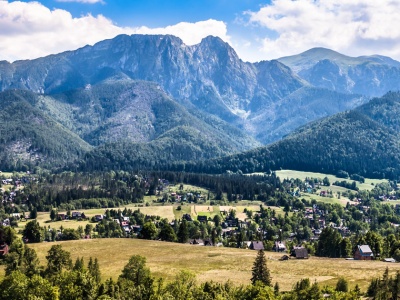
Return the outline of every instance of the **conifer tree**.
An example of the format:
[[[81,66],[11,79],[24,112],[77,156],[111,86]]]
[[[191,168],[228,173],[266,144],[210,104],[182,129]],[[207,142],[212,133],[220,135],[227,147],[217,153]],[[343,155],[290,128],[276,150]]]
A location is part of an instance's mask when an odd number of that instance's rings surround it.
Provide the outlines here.
[[[179,227],[177,236],[180,243],[186,243],[189,237],[189,233],[186,220],[182,220]]]
[[[272,278],[271,280],[270,272],[267,266],[266,258],[263,250],[259,250],[256,258],[253,265],[252,272],[252,276],[251,281],[254,286],[258,280],[259,281],[263,284],[267,286],[272,286],[271,284]]]
[[[83,257],[81,258],[78,257],[76,260],[74,265],[73,270],[78,271],[83,271],[84,269],[84,262]]]
[[[98,260],[96,257],[93,261],[92,257],[90,257],[88,265],[88,269],[89,273],[95,280],[99,285],[101,281],[101,274],[99,265]]]

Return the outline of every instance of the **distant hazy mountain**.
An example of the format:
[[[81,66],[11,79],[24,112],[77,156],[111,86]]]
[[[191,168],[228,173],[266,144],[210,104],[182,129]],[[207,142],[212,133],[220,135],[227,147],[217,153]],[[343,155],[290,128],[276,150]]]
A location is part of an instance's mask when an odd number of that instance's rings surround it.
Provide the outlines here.
[[[371,56],[350,57],[325,48],[314,48],[297,55],[280,58],[279,61],[288,66],[299,76],[314,86],[328,89],[344,93],[351,93],[360,94],[368,96],[380,96],[389,91],[395,91],[400,90],[400,62],[396,61],[391,58],[377,55]]]
[[[313,86],[297,75],[289,68],[278,61],[264,61],[253,64],[241,61],[233,48],[217,37],[206,37],[198,45],[187,46],[179,38],[168,35],[121,35],[112,39],[103,41],[91,46],[87,46],[80,49],[33,60],[18,61],[13,63],[0,62],[0,89],[25,89],[44,94],[52,95],[83,88],[89,84],[93,86],[105,80],[115,81],[130,79],[155,82],[171,97],[186,107],[196,108],[200,111],[216,116],[257,138],[264,144],[277,140],[300,125],[320,117],[326,116],[326,112],[307,106],[311,111],[306,118],[298,114],[287,114],[287,108],[283,103],[290,101],[294,111],[303,111],[305,102],[315,103],[314,107],[331,105],[330,112],[335,113],[347,108],[353,108],[361,102],[365,102],[366,98],[358,95],[348,96],[330,93],[330,100],[324,98],[324,91],[317,89],[310,93],[304,91]],[[94,136],[88,137],[92,140],[98,138]],[[99,135],[98,139],[105,139]],[[342,99],[346,101],[345,106]]]
[[[374,99],[370,102],[350,111],[339,113],[310,123],[300,128],[280,141],[264,147],[198,164],[185,166],[187,171],[215,172],[216,173],[225,172],[226,170],[248,172],[265,172],[282,168],[330,173],[334,174],[340,170],[344,170],[351,174],[357,174],[370,177],[391,178],[397,178],[400,174],[400,139],[398,132],[400,121],[400,93],[388,93],[384,97]]]

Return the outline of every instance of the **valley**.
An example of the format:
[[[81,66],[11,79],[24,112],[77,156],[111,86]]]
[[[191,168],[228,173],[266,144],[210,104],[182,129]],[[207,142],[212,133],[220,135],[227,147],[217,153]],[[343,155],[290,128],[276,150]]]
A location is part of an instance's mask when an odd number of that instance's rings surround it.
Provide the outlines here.
[[[0,262],[0,286],[6,299],[30,289],[41,299],[191,299],[320,299],[326,295],[339,299],[358,299],[362,296],[375,297],[381,293],[396,293],[400,279],[400,245],[399,230],[400,218],[400,140],[398,133],[400,126],[400,62],[379,55],[350,57],[325,48],[314,48],[297,55],[253,63],[242,61],[231,46],[218,37],[210,36],[193,45],[186,45],[180,38],[170,35],[122,35],[81,48],[36,59],[0,63]],[[192,296],[182,296],[184,290]]]

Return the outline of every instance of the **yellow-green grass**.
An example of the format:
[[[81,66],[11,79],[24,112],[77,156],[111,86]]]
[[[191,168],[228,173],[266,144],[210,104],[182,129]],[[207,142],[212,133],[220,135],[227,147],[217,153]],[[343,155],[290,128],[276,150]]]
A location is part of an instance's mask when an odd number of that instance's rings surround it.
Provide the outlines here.
[[[183,184],[183,188],[184,189],[180,190],[180,184],[175,184],[177,185],[170,185],[167,189],[171,192],[176,192],[180,191],[186,193],[192,192],[193,193],[200,193],[204,196],[206,196],[208,193],[210,191],[204,188],[188,184]]]
[[[148,203],[147,202],[151,204],[152,203],[158,201],[156,200],[163,197],[161,196],[149,195],[151,196],[144,196],[144,203]]]
[[[400,204],[400,200],[392,200],[388,201],[384,201],[380,203],[392,205],[394,206],[398,204]]]
[[[174,206],[173,209],[173,211],[175,219],[182,219],[183,215],[186,214],[191,214],[191,205],[185,204],[184,205],[183,203],[179,205],[181,209],[180,210],[176,209],[178,208],[178,206]]]
[[[340,178],[330,174],[326,174],[313,172],[307,172],[291,170],[278,170],[280,171],[276,171],[277,176],[279,176],[282,180],[287,178],[291,179],[292,178],[296,179],[297,178],[303,180],[307,178],[318,178],[322,179],[326,176],[330,181],[332,183],[336,181],[343,181],[345,180],[349,182],[353,182],[353,180]],[[372,190],[376,184],[387,182],[387,180],[373,179],[366,178],[365,183],[361,184],[362,183],[357,182],[357,186],[361,190]]]
[[[60,242],[64,249],[70,252],[73,258],[82,257],[88,262],[89,257],[97,257],[104,280],[110,277],[117,279],[122,269],[132,255],[141,255],[147,257],[147,264],[155,276],[171,280],[175,274],[181,270],[189,270],[195,273],[199,282],[211,280],[222,282],[229,280],[236,284],[249,284],[251,276],[251,270],[257,251],[228,248],[196,246],[192,245],[133,239],[95,239],[93,240],[84,240]],[[365,291],[371,278],[382,275],[386,267],[389,267],[390,273],[393,274],[400,269],[400,264],[390,264],[378,261],[350,261],[343,259],[333,259],[312,257],[307,260],[290,259],[289,261],[278,261],[283,253],[265,252],[268,259],[267,264],[274,282],[278,281],[282,290],[288,290],[292,288],[293,284],[302,278],[308,278],[312,281],[316,280],[323,285],[335,285],[339,277],[344,277],[349,281],[350,287],[354,287],[356,283]],[[29,245],[37,251],[40,261],[44,265],[47,252],[54,243],[42,243]]]
[[[14,189],[14,185],[8,184],[3,184],[1,188],[3,191],[12,191]]]
[[[222,211],[229,212],[231,209],[236,210],[236,217],[240,220],[245,220],[247,217],[246,213],[244,213],[245,208],[254,212],[256,212],[260,211],[260,206],[255,205],[251,205],[245,206],[239,205],[237,206],[220,206],[220,211]]]
[[[25,176],[28,174],[21,172],[2,172],[1,171],[0,176],[8,178],[13,177],[11,176],[15,175],[19,177],[21,176]]]
[[[334,197],[333,198],[320,196],[320,195],[313,194],[303,193],[301,197],[299,198],[304,198],[304,199],[309,201],[313,199],[317,201],[317,202],[321,202],[335,204],[339,204],[343,206],[347,206],[347,202],[354,203],[347,198],[342,196],[341,199],[338,199]]]

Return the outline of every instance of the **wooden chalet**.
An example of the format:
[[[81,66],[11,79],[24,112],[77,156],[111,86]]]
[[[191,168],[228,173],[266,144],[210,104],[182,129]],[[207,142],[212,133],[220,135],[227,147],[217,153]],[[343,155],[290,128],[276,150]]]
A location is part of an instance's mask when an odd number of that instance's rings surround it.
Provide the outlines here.
[[[252,241],[250,244],[249,248],[252,250],[258,250],[256,251],[263,250],[264,250],[264,246],[262,241]]]
[[[303,247],[294,247],[292,251],[291,252],[291,256],[295,257],[297,259],[308,259],[309,257],[307,249]]]
[[[356,250],[354,254],[354,259],[357,260],[372,260],[374,255],[369,245],[358,245]]]

